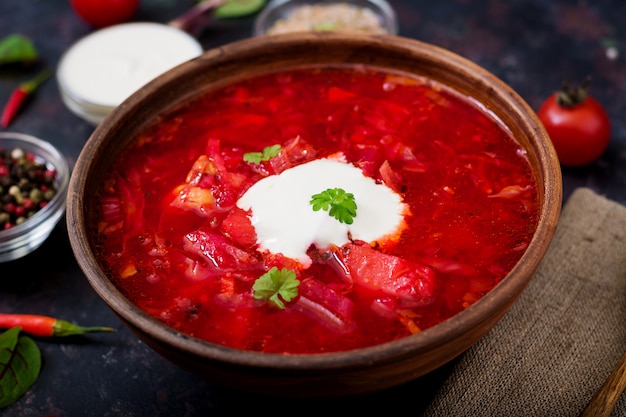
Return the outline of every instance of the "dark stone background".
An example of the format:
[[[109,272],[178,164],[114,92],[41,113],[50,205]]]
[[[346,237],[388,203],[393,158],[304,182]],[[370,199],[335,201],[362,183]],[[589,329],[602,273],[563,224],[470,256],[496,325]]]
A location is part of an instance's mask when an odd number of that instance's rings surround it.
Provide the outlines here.
[[[449,365],[404,386],[358,398],[335,400],[303,400],[269,399],[219,388],[173,365],[156,354],[125,328],[93,291],[76,264],[69,245],[66,226],[63,220],[44,245],[34,253],[20,260],[0,265],[0,311],[41,313],[88,325],[107,325],[119,329],[115,333],[60,340],[36,339],[44,357],[41,375],[30,391],[14,405],[0,411],[2,416],[214,416],[224,416],[259,411],[282,414],[306,411],[332,414],[340,409],[354,414],[383,412],[392,413],[407,409],[415,416],[423,409],[449,371]],[[586,186],[622,204],[626,203],[626,132],[623,117],[626,104],[626,53],[622,55],[626,39],[626,1],[483,0],[430,1],[410,0],[390,0],[399,17],[400,35],[439,45],[474,61],[504,80],[537,110],[543,99],[561,86],[562,81],[580,82],[589,74],[593,79],[590,93],[605,105],[612,122],[613,133],[608,150],[597,162],[583,168],[563,169],[564,199],[577,187]],[[92,31],[72,11],[67,0],[0,0],[0,38],[17,31],[33,39],[47,66],[55,69],[63,52],[76,41]],[[73,164],[93,127],[72,114],[62,104],[56,82],[48,81],[9,130],[30,134],[50,141],[62,150]],[[251,36],[253,17],[231,21],[212,22],[199,37],[206,49]],[[136,19],[166,22],[176,17],[193,4],[193,0],[143,0]],[[0,102],[4,102],[14,87],[34,74],[0,70]],[[606,54],[610,48],[618,52],[617,57]]]

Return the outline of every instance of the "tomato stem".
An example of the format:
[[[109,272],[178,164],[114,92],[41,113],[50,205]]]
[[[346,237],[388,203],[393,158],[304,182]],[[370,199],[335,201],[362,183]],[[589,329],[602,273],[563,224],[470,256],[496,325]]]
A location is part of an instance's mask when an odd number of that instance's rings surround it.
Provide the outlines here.
[[[571,107],[575,106],[584,102],[587,96],[587,92],[591,79],[588,75],[579,86],[572,86],[566,81],[563,82],[561,91],[558,92],[556,98],[558,104],[563,107]]]

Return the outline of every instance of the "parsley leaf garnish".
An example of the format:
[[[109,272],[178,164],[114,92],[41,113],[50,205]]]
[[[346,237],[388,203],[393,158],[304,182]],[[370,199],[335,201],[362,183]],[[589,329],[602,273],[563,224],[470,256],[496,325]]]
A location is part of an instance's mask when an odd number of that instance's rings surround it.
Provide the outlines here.
[[[243,156],[244,161],[256,164],[258,164],[264,161],[267,161],[278,154],[282,147],[278,144],[274,145],[265,147],[262,152],[253,152],[245,153]]]
[[[353,193],[348,193],[344,190],[340,188],[330,188],[320,193],[313,195],[310,202],[314,211],[318,211],[321,209],[329,212],[329,215],[341,222],[347,224],[352,224],[353,220],[356,215],[357,206],[354,197]]]
[[[254,299],[266,299],[273,305],[281,309],[285,308],[283,300],[289,302],[298,295],[298,287],[300,283],[294,271],[286,268],[280,270],[276,267],[272,267],[270,270],[258,278],[254,283],[252,288],[254,292]]]

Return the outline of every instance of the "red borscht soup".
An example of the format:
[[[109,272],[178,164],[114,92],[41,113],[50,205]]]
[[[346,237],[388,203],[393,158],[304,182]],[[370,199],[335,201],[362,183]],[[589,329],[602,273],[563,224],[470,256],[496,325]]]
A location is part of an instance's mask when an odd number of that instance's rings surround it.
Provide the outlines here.
[[[428,79],[364,66],[289,69],[239,82],[201,96],[159,118],[116,158],[97,195],[95,251],[100,263],[120,291],[147,314],[190,336],[234,348],[275,353],[325,353],[366,347],[402,338],[433,326],[466,309],[497,285],[520,259],[533,236],[538,220],[537,185],[525,152],[502,123],[471,100]]]

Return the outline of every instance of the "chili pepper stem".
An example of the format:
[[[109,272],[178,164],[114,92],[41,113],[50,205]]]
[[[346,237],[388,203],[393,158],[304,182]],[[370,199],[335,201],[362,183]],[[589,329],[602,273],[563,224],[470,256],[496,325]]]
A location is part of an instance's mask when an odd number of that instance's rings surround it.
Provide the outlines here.
[[[57,336],[61,337],[73,335],[79,335],[87,333],[98,332],[112,332],[116,330],[109,327],[89,327],[79,326],[63,320],[56,320],[53,326],[53,336]]]
[[[36,76],[36,77],[21,84],[20,84],[19,88],[20,88],[29,94],[35,90],[44,82],[51,77],[52,73],[49,69],[45,69]]]

